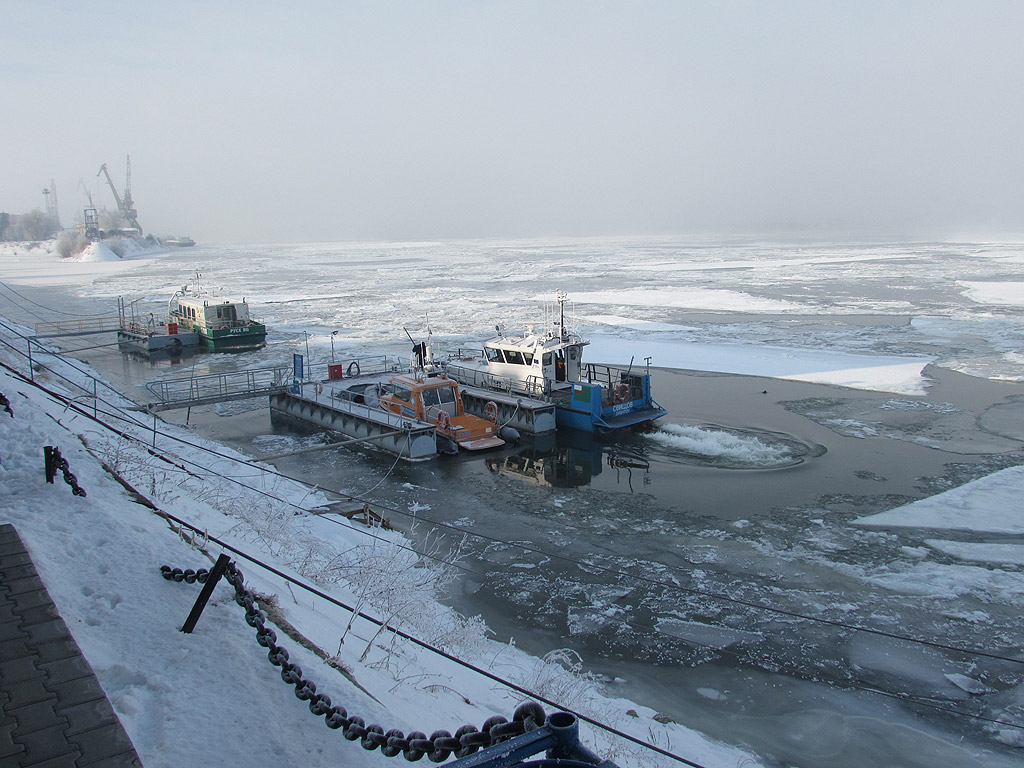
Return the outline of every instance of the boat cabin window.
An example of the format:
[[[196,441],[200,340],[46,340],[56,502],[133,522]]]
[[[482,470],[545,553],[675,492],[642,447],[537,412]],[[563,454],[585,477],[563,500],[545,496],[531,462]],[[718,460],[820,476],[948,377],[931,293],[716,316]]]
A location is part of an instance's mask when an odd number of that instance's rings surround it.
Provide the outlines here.
[[[391,387],[393,395],[399,399],[406,402],[410,402],[412,394],[410,389],[399,384],[393,384]]]
[[[455,402],[455,391],[454,387],[441,387],[439,388],[423,390],[421,394],[422,400],[424,407],[438,406],[443,404]]]
[[[500,350],[494,348],[486,347],[484,350],[488,362],[500,363],[504,362]]]
[[[524,363],[523,355],[518,350],[504,350],[504,352],[507,362],[511,364],[523,365]]]
[[[548,366],[552,364],[552,352],[545,352],[543,355],[543,363],[542,361],[543,366]]]

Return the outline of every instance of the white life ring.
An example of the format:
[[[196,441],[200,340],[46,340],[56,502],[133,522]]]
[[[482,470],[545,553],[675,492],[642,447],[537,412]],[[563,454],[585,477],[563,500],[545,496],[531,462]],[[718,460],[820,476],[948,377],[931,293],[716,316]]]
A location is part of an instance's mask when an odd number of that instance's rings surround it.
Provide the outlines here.
[[[442,410],[438,414],[436,425],[437,429],[446,432],[450,430],[451,423],[448,413]]]
[[[485,415],[488,420],[497,423],[498,411],[497,404],[493,401],[487,401],[485,408]]]

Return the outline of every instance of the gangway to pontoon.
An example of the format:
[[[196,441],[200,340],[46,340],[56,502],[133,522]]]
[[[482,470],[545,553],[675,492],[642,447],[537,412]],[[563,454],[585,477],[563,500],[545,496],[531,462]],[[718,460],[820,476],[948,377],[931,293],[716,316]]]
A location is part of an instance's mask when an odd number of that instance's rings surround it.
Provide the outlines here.
[[[91,318],[73,319],[54,321],[42,321],[34,324],[36,335],[31,339],[51,338],[88,335],[118,331],[121,327],[121,320],[117,317],[95,317]]]
[[[151,412],[192,407],[273,395],[287,391],[292,386],[293,368],[281,366],[161,380],[147,383],[146,388],[156,399],[145,406]]]

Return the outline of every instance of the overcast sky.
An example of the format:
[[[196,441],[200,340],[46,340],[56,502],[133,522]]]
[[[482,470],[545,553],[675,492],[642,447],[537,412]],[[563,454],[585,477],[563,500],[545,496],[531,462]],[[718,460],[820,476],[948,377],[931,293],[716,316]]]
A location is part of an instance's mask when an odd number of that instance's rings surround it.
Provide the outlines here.
[[[126,154],[131,156],[133,193],[143,228],[158,234],[188,233],[199,241],[224,243],[632,234],[809,232],[976,238],[1024,231],[1024,1],[864,1],[488,2],[344,2],[63,2],[0,0],[0,81],[2,85],[0,209],[18,213],[45,206],[41,190],[55,179],[63,224],[81,220],[82,184],[105,206],[114,207],[110,189],[95,175],[103,162],[123,189]]]

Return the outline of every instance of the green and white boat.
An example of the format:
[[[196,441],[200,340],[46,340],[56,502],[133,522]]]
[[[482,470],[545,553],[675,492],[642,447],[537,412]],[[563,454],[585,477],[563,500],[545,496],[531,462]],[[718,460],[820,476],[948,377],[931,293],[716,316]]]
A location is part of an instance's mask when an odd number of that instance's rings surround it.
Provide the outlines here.
[[[202,345],[214,352],[256,349],[265,346],[266,327],[251,316],[248,305],[244,298],[240,301],[221,296],[211,295],[201,288],[199,282],[200,275],[197,271],[194,282],[183,287],[171,297],[168,307],[168,327],[177,324],[177,331],[196,333]]]

